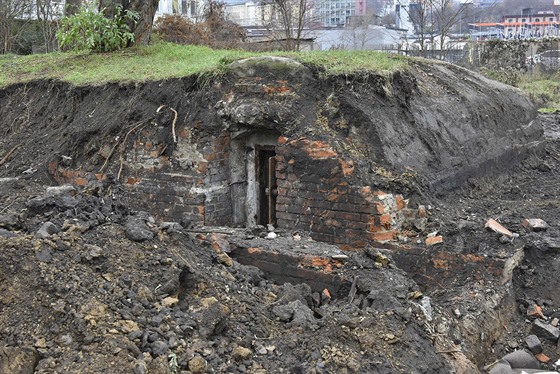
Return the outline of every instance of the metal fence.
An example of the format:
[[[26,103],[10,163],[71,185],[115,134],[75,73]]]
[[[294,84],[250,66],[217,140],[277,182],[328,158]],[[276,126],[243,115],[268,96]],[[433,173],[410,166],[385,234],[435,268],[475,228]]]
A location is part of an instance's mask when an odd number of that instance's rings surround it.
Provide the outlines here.
[[[458,64],[464,59],[466,51],[465,43],[448,43],[446,49],[436,49],[426,48],[423,50],[416,48],[407,48],[406,45],[392,44],[379,45],[373,46],[373,50],[415,57],[422,57],[432,59],[437,59],[456,64]]]

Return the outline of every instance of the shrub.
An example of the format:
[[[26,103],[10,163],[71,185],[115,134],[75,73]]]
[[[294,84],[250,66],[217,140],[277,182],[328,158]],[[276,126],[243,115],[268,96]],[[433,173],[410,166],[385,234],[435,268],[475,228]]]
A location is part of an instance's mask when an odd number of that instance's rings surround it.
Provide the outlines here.
[[[178,15],[165,15],[157,19],[154,26],[156,31],[161,37],[165,41],[178,44],[199,45],[208,45],[209,41],[208,34],[204,32],[203,25],[201,24],[196,24]]]
[[[204,45],[216,48],[232,48],[239,47],[239,45],[245,37],[245,32],[243,28],[217,15],[212,15],[203,22],[194,23],[178,15],[165,15],[157,20],[155,24],[155,31],[163,40],[177,44],[198,45]]]
[[[55,35],[62,49],[67,50],[102,52],[108,52],[118,50],[124,48],[134,41],[134,34],[132,33],[128,24],[130,22],[136,22],[139,17],[137,13],[127,10],[123,12],[122,7],[118,6],[113,18],[109,19],[92,7],[83,7],[75,14],[61,19],[59,29]]]

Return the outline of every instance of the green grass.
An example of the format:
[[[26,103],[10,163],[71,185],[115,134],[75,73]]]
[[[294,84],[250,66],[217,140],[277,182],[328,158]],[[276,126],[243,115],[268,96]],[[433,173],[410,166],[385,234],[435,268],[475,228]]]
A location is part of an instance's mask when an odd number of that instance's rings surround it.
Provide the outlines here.
[[[544,74],[534,75],[529,74],[523,77],[517,86],[522,90],[527,93],[540,109],[541,112],[554,112],[560,109],[560,73],[545,75]]]
[[[482,68],[480,72],[489,78],[508,84],[512,85],[520,89],[527,94],[539,109],[540,112],[545,113],[555,112],[560,110],[560,71],[547,71],[535,69],[524,73],[518,70],[511,69],[507,70],[494,71]]]
[[[314,51],[288,55],[303,63],[322,66],[325,70],[326,75],[352,74],[369,71],[379,73],[393,72],[402,69],[406,66],[409,59],[403,56],[373,51]]]
[[[52,53],[44,55],[19,56],[11,55],[0,56],[0,86],[40,79],[59,79],[77,85],[99,85],[109,82],[139,82],[149,80],[161,80],[199,74],[218,74],[224,71],[227,64],[238,59],[261,55],[271,55],[291,57],[303,63],[322,66],[325,75],[351,74],[365,71],[382,72],[391,72],[399,69],[406,65],[406,58],[377,52],[357,51],[353,52],[343,51],[289,53],[284,52],[264,53],[257,53],[235,50],[215,50],[210,48],[197,46],[183,46],[166,43],[157,43],[149,46],[128,49],[120,52],[102,54],[84,53]]]

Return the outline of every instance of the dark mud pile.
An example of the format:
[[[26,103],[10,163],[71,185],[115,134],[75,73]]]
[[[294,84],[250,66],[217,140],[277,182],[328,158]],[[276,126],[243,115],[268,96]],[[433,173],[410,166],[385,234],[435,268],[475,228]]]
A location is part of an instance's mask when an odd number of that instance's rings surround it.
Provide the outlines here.
[[[338,299],[318,298],[307,285],[278,285],[266,279],[257,268],[238,264],[223,253],[212,250],[203,236],[181,231],[179,224],[171,225],[155,221],[148,213],[134,212],[119,204],[119,192],[101,196],[95,191],[79,191],[67,186],[45,188],[29,179],[1,179],[3,201],[9,202],[9,208],[0,213],[1,283],[0,300],[1,368],[4,373],[90,373],[112,372],[149,373],[194,372],[229,372],[233,373],[304,372],[449,372],[450,368],[443,355],[436,353],[425,325],[425,317],[418,304],[418,286],[380,254],[351,253],[340,272],[359,274],[353,303],[346,295]],[[287,249],[288,233],[280,233],[273,246]],[[334,250],[329,246],[309,241],[305,245],[320,250]],[[259,237],[259,230],[238,234],[239,238]],[[142,232],[152,239],[139,241]]]

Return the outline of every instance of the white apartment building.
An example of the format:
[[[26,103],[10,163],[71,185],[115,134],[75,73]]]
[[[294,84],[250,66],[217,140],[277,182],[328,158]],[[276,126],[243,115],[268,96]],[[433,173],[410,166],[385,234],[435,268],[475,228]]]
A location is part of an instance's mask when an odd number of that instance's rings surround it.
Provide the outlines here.
[[[247,2],[232,3],[226,5],[226,10],[229,20],[243,27],[252,26],[264,26],[269,25],[272,12],[272,4],[269,3],[265,4],[258,2],[249,1]]]
[[[203,10],[204,4],[204,0],[160,0],[158,6],[156,13],[156,18],[169,14],[177,14],[187,18],[195,22],[200,20]]]
[[[340,27],[346,25],[349,18],[358,15],[364,15],[366,12],[366,0],[307,0],[307,19],[306,24],[311,25],[318,25],[324,27]],[[271,19],[275,14],[273,2],[262,2],[248,1],[246,2],[232,3],[226,5],[226,11],[230,20],[244,27],[251,26],[260,26],[269,25]],[[295,9],[299,6],[298,0],[294,0],[293,5]]]

